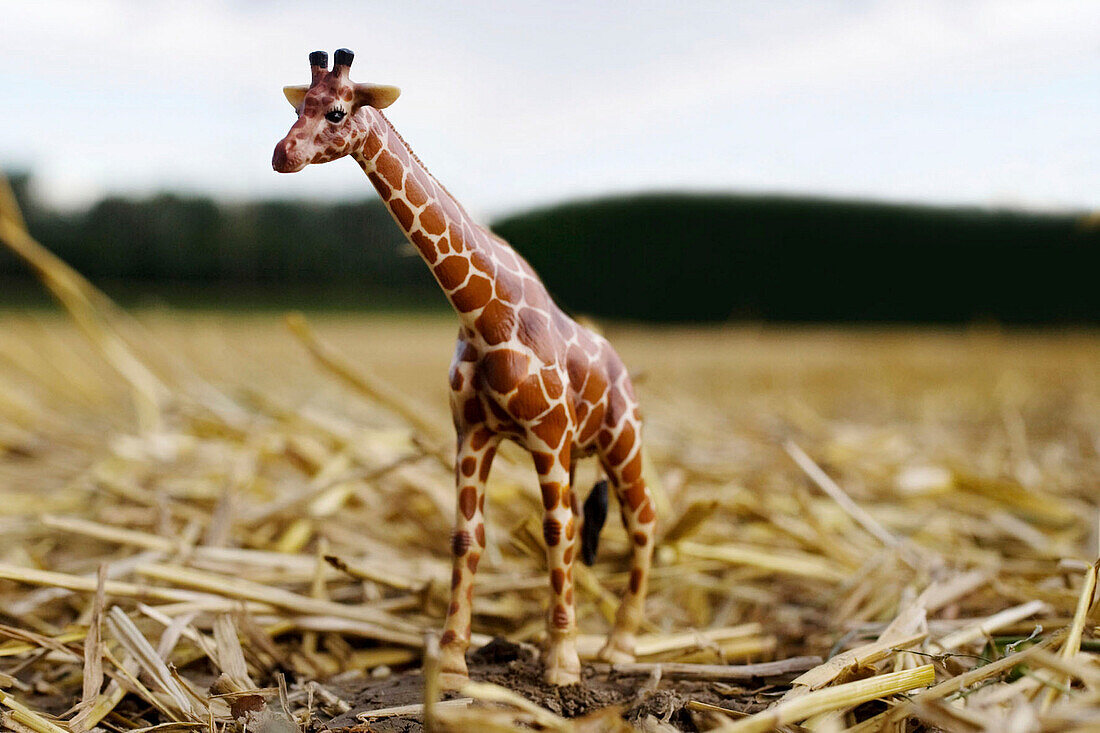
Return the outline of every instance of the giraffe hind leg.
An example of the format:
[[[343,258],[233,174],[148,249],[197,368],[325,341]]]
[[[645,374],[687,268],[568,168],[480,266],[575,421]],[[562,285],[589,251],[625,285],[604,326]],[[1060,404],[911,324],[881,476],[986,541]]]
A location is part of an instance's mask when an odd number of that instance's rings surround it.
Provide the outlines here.
[[[549,460],[535,456],[545,513],[543,529],[550,575],[551,602],[548,617],[548,641],[543,660],[545,682],[554,685],[567,685],[579,682],[581,669],[576,647],[576,622],[574,600],[573,564],[577,537],[573,506],[574,494],[570,485],[570,472],[562,467],[570,464],[569,455],[549,456]],[[568,453],[572,437],[569,433],[560,451]]]
[[[644,606],[655,536],[656,518],[652,497],[641,475],[642,449],[639,439],[620,465],[609,465],[605,458],[605,467],[620,504],[624,526],[631,541],[632,563],[628,586],[621,601],[612,630],[598,656],[602,660],[617,663],[634,661],[635,636],[644,616]]]

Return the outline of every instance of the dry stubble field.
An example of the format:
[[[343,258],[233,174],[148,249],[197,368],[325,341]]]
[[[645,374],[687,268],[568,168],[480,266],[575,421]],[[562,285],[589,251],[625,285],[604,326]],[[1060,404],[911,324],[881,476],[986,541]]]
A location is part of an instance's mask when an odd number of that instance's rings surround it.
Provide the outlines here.
[[[134,322],[103,305],[84,333],[62,314],[0,312],[0,708],[9,727],[37,730],[238,729],[418,730],[426,714],[435,730],[765,730],[797,724],[816,730],[1093,730],[1100,725],[1100,638],[1095,594],[1100,470],[1100,338],[1094,333],[1016,333],[987,328],[963,330],[607,327],[640,387],[661,527],[647,623],[636,666],[610,669],[590,660],[626,578],[627,540],[612,511],[595,568],[577,568],[581,652],[590,662],[580,688],[544,689],[532,662],[542,636],[545,598],[538,495],[528,458],[505,450],[493,470],[487,503],[489,550],[480,567],[473,628],[479,644],[502,638],[471,657],[474,682],[454,703],[435,704],[432,637],[447,604],[452,504],[446,378],[456,324],[444,316],[328,315],[285,323],[279,316],[144,312]],[[578,473],[582,497],[597,477],[590,465]]]

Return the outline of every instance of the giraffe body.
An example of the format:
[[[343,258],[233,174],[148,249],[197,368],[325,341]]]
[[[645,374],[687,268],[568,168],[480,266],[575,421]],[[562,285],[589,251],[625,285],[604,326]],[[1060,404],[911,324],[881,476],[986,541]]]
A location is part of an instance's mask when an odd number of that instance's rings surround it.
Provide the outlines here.
[[[551,595],[545,668],[547,682],[563,685],[579,681],[572,565],[579,551],[579,506],[570,481],[577,459],[597,455],[615,491],[633,548],[631,579],[601,657],[615,662],[633,659],[633,638],[642,617],[655,525],[654,506],[642,476],[641,419],[629,375],[608,341],[576,323],[557,307],[531,266],[504,241],[476,223],[431,175],[380,111],[397,97],[396,88],[352,83],[347,78],[352,54],[341,49],[332,72],[327,71],[327,54],[311,53],[312,85],[284,90],[300,116],[274,153],[273,168],[283,173],[350,155],[360,164],[403,231],[428,265],[462,322],[449,375],[451,408],[457,437],[455,468],[457,498],[456,523],[451,542],[453,556],[452,595],[441,643],[442,669],[456,681],[466,677],[465,653],[470,639],[474,574],[486,545],[483,515],[486,482],[499,442],[509,438],[529,450],[539,477]]]

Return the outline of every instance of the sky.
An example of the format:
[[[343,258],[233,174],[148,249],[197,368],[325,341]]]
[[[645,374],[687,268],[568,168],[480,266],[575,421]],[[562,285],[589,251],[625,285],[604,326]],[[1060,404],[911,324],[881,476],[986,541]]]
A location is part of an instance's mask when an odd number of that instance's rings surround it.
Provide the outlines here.
[[[49,3],[0,1],[0,167],[34,170],[38,191],[56,205],[77,207],[108,193],[145,194],[166,188],[233,199],[299,197],[348,200],[375,195],[356,164],[346,159],[283,176],[270,170],[271,150],[294,120],[280,87],[309,82],[307,52],[347,47],[356,52],[351,79],[398,85],[404,91],[387,115],[432,172],[472,211],[486,217],[592,195],[657,190],[764,192],[1035,209],[1095,209],[1100,201],[1100,3],[1093,0],[744,0],[656,2],[268,2],[57,0]]]

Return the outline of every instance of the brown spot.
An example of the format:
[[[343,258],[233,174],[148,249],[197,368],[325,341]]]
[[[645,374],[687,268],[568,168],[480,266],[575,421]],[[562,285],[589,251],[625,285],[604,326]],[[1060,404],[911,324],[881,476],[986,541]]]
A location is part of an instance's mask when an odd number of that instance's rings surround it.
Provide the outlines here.
[[[641,451],[637,451],[633,459],[620,470],[620,478],[623,483],[632,483],[636,481],[641,477],[642,467],[642,460]]]
[[[413,243],[423,255],[429,264],[434,263],[438,255],[435,244],[431,239],[418,230],[410,233],[410,238]]]
[[[497,448],[493,447],[488,449],[482,459],[479,474],[479,479],[484,482],[488,479],[493,459]]]
[[[565,606],[561,604],[557,604],[553,610],[552,615],[552,624],[555,628],[562,629],[568,628],[570,619],[569,614]]]
[[[469,263],[465,257],[457,256],[446,256],[435,267],[434,271],[442,287],[447,290],[453,290],[462,284],[466,279],[469,269]]]
[[[554,464],[554,458],[553,454],[539,451],[532,451],[532,455],[536,469],[539,474],[546,474]]]
[[[496,281],[496,288],[497,296],[508,303],[517,303],[522,299],[523,295],[522,281],[520,277],[508,274],[502,271],[498,271]]]
[[[460,361],[467,362],[476,362],[478,359],[478,352],[475,346],[467,340],[463,345],[459,357]]]
[[[560,568],[554,568],[551,573],[551,582],[553,590],[557,594],[561,594],[564,586],[565,578],[564,571]]]
[[[624,462],[634,448],[635,438],[634,429],[630,423],[626,423],[623,428],[618,438],[607,454],[607,461],[613,465],[618,465]]]
[[[571,545],[566,547],[563,556],[563,562],[567,565],[573,562],[574,547]]]
[[[611,444],[613,440],[613,434],[610,429],[605,428],[600,431],[597,441],[601,449],[605,451]]]
[[[476,511],[477,505],[477,497],[475,488],[471,486],[467,486],[462,489],[459,495],[459,507],[464,517],[468,520],[472,519]]]
[[[472,602],[473,594],[473,583],[467,586],[466,593],[466,598],[468,603]],[[469,637],[469,625],[466,631],[466,636]]]
[[[571,459],[571,451],[562,451],[559,455],[559,460],[563,469],[570,472],[571,481],[573,474],[573,467]],[[566,438],[566,444],[572,444],[572,435]],[[567,506],[568,502],[566,502]]]
[[[460,312],[465,313],[475,310],[484,306],[488,303],[492,295],[492,284],[489,279],[479,276],[472,276],[464,287],[451,296],[452,302]]]
[[[561,378],[557,369],[553,367],[544,367],[541,371],[544,389],[549,399],[556,399],[562,394],[563,386]]]
[[[457,222],[463,219],[462,213],[460,208],[454,200],[445,192],[441,192],[440,199],[440,203],[447,216],[453,221]]]
[[[645,533],[641,532],[634,532],[632,536],[634,543],[638,546],[645,546],[648,541],[648,537]]]
[[[453,630],[446,630],[440,638],[440,646],[447,646],[453,644],[457,641],[457,636]]]
[[[626,401],[621,392],[618,388],[613,388],[609,391],[608,398],[608,404],[607,421],[612,425],[618,424],[621,418],[627,414],[628,407]]]
[[[503,343],[511,338],[516,325],[515,314],[512,308],[494,297],[485,307],[475,322],[475,326],[488,344],[494,345]]]
[[[571,387],[574,392],[579,393],[582,389],[589,366],[589,362],[587,357],[579,347],[573,345],[569,347],[566,357],[566,364]]]
[[[638,516],[638,520],[643,523],[649,523],[655,519],[655,514],[652,501],[647,497],[644,504],[643,504]]]
[[[579,434],[578,439],[581,443],[587,443],[602,425],[605,411],[604,405],[602,403],[595,406]]]
[[[567,605],[572,605],[574,600],[574,592],[572,586],[565,591],[564,600]]]
[[[564,406],[559,403],[531,429],[538,437],[545,441],[549,447],[558,447],[567,422],[567,414]]]
[[[529,421],[541,414],[549,408],[549,404],[545,398],[540,380],[537,375],[530,375],[518,384],[515,393],[508,402],[508,410],[518,421]]]
[[[565,536],[566,540],[571,541],[574,539],[575,533],[575,525],[574,521],[571,516],[566,523],[565,528]],[[567,493],[563,498],[567,499],[568,495]]]
[[[469,555],[467,559],[467,565],[471,573],[475,573],[477,569],[479,562],[480,558],[480,554],[475,552]]]
[[[368,158],[372,158],[381,150],[382,142],[380,138],[374,130],[371,130],[366,137],[363,148],[365,156]]]
[[[394,197],[389,203],[391,209],[402,228],[407,231],[411,230],[415,214],[402,199]]]
[[[473,476],[477,466],[477,460],[473,457],[465,457],[461,463],[461,472],[468,477]]]
[[[375,167],[378,172],[393,189],[400,190],[402,187],[403,169],[399,160],[387,150],[383,150],[380,154],[375,163]]]
[[[485,422],[485,414],[483,406],[479,397],[475,395],[469,398],[465,403],[463,407],[463,418],[467,425],[472,425],[479,424]]]
[[[642,578],[642,570],[636,568],[631,571],[629,585],[631,593],[638,594],[641,586]]]
[[[540,483],[540,488],[544,509],[548,511],[556,507],[561,497],[561,486],[556,482]]]
[[[445,236],[439,238],[438,242],[438,246],[441,253],[446,253],[451,251],[450,240]],[[456,254],[461,253],[457,248],[453,248]]]
[[[471,263],[474,268],[491,277],[496,283],[499,289],[500,283],[496,281],[496,264],[491,258],[481,251],[475,250],[471,252]]]
[[[427,194],[421,185],[411,176],[407,176],[404,185],[405,197],[413,207],[419,208],[427,202],[428,198]]]
[[[492,435],[491,431],[486,428],[480,428],[475,431],[471,437],[471,447],[475,450],[480,450],[489,440]]]
[[[345,101],[351,101],[353,97],[353,93],[350,87],[341,90],[340,95],[341,99]]]
[[[449,385],[453,391],[457,392],[461,390],[464,384],[464,375],[457,369],[452,369],[450,373]]]
[[[466,238],[462,230],[457,227],[452,227],[449,232],[449,236],[451,240],[451,247],[457,252],[465,250]]]
[[[371,172],[368,177],[384,201],[388,201],[393,196],[393,191],[377,173]]]
[[[555,546],[560,542],[562,529],[560,523],[553,517],[547,516],[544,521],[543,526],[544,539],[547,545],[551,547]],[[546,502],[544,498],[544,506]]]
[[[454,556],[459,557],[465,554],[469,548],[471,543],[471,538],[468,532],[464,530],[455,530],[452,534],[452,552]]]
[[[452,601],[449,606],[448,611],[448,615],[456,615],[459,609],[459,605],[457,601]]]
[[[475,538],[477,542],[480,547],[485,547],[486,543],[486,538],[484,524],[480,522],[475,529]]]
[[[422,228],[428,233],[434,235],[440,235],[444,233],[447,227],[446,222],[440,209],[437,205],[432,204],[420,212],[419,217]]]
[[[517,335],[519,340],[533,351],[539,359],[545,363],[551,363],[554,359],[554,350],[549,328],[549,322],[545,315],[531,308],[525,308],[520,310],[518,318],[519,324]]]
[[[456,566],[452,571],[452,576],[451,583],[452,589],[457,588],[461,582],[462,576],[461,570]]]
[[[490,410],[495,418],[502,423],[509,426],[513,425],[511,415],[500,405],[494,400],[489,400],[488,403]]]
[[[525,377],[528,367],[528,357],[520,352],[508,349],[499,349],[488,352],[482,359],[479,366],[481,375],[489,387],[502,394],[507,394]]]
[[[593,404],[600,402],[603,395],[607,388],[607,383],[598,370],[592,370],[589,374],[583,395],[583,399]]]
[[[646,491],[646,485],[642,482],[638,482],[629,486],[623,493],[624,500],[631,510],[637,510],[647,496]]]

